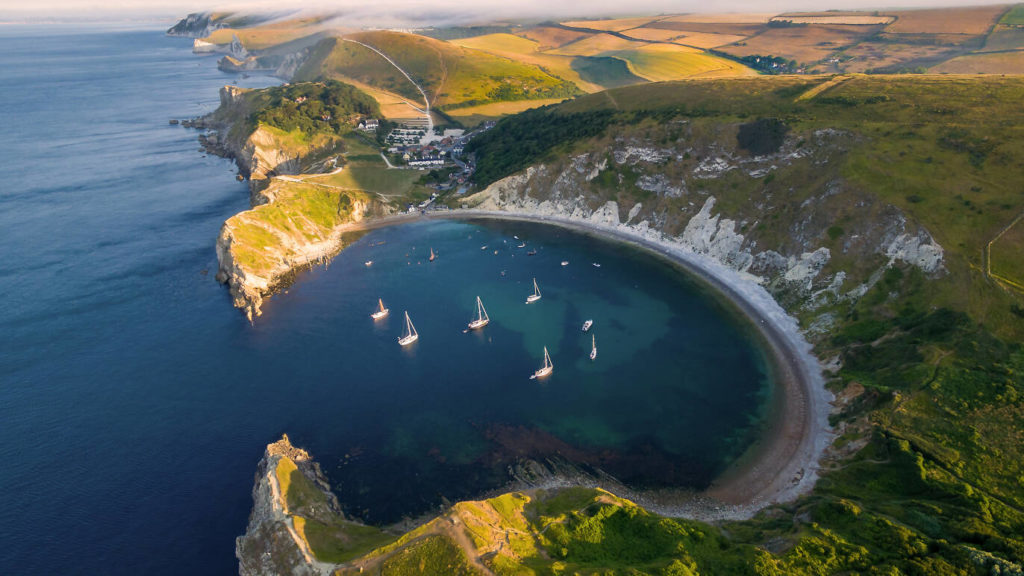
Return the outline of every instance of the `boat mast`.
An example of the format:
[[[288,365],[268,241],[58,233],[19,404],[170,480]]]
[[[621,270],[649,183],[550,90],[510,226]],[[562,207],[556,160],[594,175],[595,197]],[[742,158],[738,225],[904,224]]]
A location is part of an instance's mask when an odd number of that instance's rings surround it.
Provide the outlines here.
[[[478,320],[489,320],[485,309],[479,296],[477,297],[478,311]]]

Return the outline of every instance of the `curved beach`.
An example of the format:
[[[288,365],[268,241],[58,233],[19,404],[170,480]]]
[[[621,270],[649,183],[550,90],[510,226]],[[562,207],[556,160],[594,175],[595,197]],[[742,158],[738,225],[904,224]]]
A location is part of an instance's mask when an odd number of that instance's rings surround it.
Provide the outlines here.
[[[710,285],[749,318],[772,353],[775,368],[772,417],[760,440],[726,471],[705,492],[682,496],[676,491],[622,494],[661,514],[711,521],[746,519],[772,504],[790,501],[812,489],[817,479],[818,462],[832,439],[828,419],[832,395],[825,389],[820,364],[795,321],[754,278],[726,267],[710,257],[692,252],[681,245],[654,234],[624,226],[608,226],[570,218],[497,211],[464,209],[430,214],[432,218],[517,220],[550,224],[631,244],[662,256]],[[386,224],[399,223],[409,219],[394,219]]]

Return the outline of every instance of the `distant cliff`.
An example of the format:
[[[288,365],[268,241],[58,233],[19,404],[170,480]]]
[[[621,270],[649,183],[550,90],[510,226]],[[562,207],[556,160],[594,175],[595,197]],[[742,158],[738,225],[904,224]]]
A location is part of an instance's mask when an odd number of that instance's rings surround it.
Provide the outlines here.
[[[225,26],[225,21],[214,17],[211,13],[205,12],[191,13],[167,30],[166,34],[172,36],[179,36],[195,38],[204,38],[209,36],[212,32]]]

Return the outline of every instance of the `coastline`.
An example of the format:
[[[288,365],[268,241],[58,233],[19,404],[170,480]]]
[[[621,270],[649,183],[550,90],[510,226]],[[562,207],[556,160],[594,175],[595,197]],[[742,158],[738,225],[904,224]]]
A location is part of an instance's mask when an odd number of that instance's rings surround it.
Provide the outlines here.
[[[759,441],[718,477],[707,490],[680,498],[679,490],[621,494],[660,514],[709,521],[748,519],[769,505],[791,501],[811,490],[817,480],[818,462],[832,439],[828,420],[832,395],[825,388],[819,361],[812,353],[810,344],[803,338],[796,321],[753,279],[669,240],[625,226],[610,226],[573,218],[499,211],[462,209],[430,214],[428,218],[515,220],[555,225],[633,245],[658,255],[703,281],[748,317],[773,356],[775,389],[773,395],[776,411]]]
[[[819,460],[831,441],[832,433],[828,421],[833,396],[825,388],[820,364],[800,331],[797,323],[752,276],[742,274],[707,256],[696,253],[652,230],[599,224],[593,221],[528,213],[469,209],[458,209],[443,212],[400,214],[354,222],[341,227],[338,233],[361,231],[431,219],[475,220],[480,219],[513,220],[554,225],[628,244],[658,255],[704,282],[750,320],[772,357],[774,387],[772,397],[774,409],[761,438],[715,479],[709,488],[701,492],[686,492],[679,490],[635,491],[621,485],[609,486],[609,479],[604,479],[603,486],[660,514],[706,521],[742,520],[773,504],[791,501],[811,490],[816,482]],[[550,487],[580,485],[579,479],[551,479]]]

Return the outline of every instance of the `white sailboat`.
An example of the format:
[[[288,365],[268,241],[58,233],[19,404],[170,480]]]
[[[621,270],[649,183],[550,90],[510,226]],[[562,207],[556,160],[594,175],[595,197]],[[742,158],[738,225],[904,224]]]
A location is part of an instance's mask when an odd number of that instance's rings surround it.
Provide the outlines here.
[[[382,302],[382,299],[379,299],[379,307],[376,311],[371,314],[371,317],[376,320],[383,318],[389,314],[389,309],[385,308]]]
[[[485,309],[479,296],[476,299],[478,311],[478,317],[467,325],[470,330],[485,327],[489,322],[489,318]]]
[[[405,311],[405,317],[406,325],[404,335],[398,338],[398,343],[402,346],[406,346],[415,342],[418,338],[418,334],[413,325],[407,311]]]
[[[534,289],[534,293],[528,296],[526,300],[527,304],[534,302],[541,299],[541,293],[535,278],[533,280]]]
[[[543,378],[549,375],[553,372],[553,364],[551,360],[550,356],[546,347],[544,347],[544,366],[536,371],[530,378],[531,379]]]
[[[589,331],[593,324],[593,320],[592,319],[588,319],[583,323],[582,327],[582,331],[585,332]]]
[[[433,262],[436,258],[436,255],[432,249],[431,247],[430,252],[429,261]]]
[[[592,361],[596,359],[597,354],[596,341],[596,335],[592,335],[592,349],[590,353],[590,358]]]

